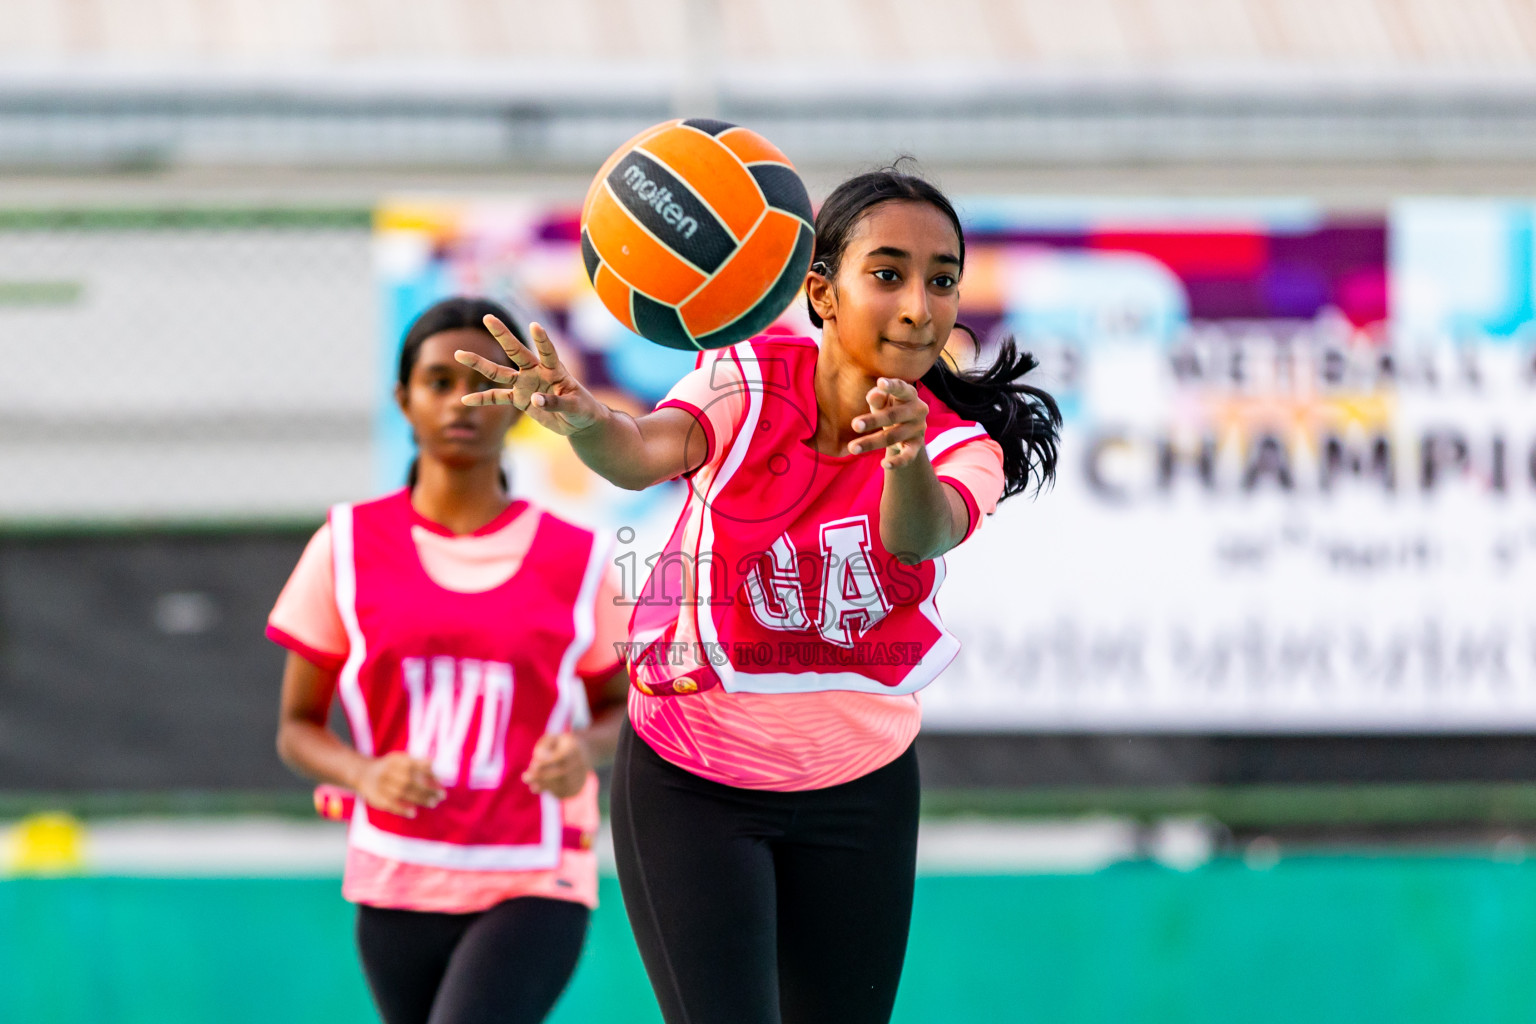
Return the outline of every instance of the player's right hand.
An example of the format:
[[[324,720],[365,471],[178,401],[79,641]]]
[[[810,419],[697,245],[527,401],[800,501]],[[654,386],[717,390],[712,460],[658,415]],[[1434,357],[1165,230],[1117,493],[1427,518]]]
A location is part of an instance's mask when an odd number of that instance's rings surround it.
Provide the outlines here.
[[[488,315],[484,319],[485,325],[511,361],[512,366],[503,366],[461,349],[454,354],[456,359],[502,387],[471,393],[463,397],[464,404],[474,406],[511,404],[545,427],[565,437],[592,426],[607,410],[570,373],[560,360],[546,331],[537,323],[530,324],[529,333],[537,355],[522,344],[498,318]]]
[[[432,771],[430,762],[398,751],[368,760],[355,785],[357,794],[369,807],[408,818],[415,818],[418,807],[434,807],[445,797],[445,790]]]

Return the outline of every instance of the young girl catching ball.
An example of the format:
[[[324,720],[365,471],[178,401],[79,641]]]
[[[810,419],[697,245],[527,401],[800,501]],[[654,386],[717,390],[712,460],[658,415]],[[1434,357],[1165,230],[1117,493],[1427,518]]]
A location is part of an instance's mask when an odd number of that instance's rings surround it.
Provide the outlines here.
[[[889,170],[853,177],[830,194],[816,219],[814,256],[804,289],[822,340],[765,336],[708,354],[653,413],[633,419],[600,404],[562,365],[545,331],[531,327],[532,352],[499,323],[488,323],[514,366],[466,350],[457,357],[503,387],[465,395],[468,406],[513,405],[568,440],[585,463],[618,485],[637,489],[685,475],[692,490],[665,551],[659,553],[631,620],[629,722],[620,738],[614,774],[613,827],[621,885],[630,920],[664,1016],[672,1024],[847,1024],[888,1021],[902,970],[913,892],[919,796],[914,741],[921,720],[917,693],[951,661],[959,647],[934,605],[946,552],[970,536],[1001,499],[1053,479],[1060,416],[1051,397],[1021,381],[1035,361],[1006,341],[989,369],[957,373],[941,357],[957,316],[965,251],[960,222],[947,197],[922,179]]]
[[[503,406],[467,407],[462,398],[479,393],[485,380],[453,360],[458,349],[490,362],[504,357],[483,322],[508,315],[490,301],[451,298],[425,311],[408,331],[402,348],[396,397],[420,448],[408,487],[372,501],[336,507],[306,549],[270,616],[268,634],[289,650],[282,690],[278,751],[291,768],[311,778],[356,791],[342,893],[358,905],[357,943],[368,982],[386,1024],[541,1021],[574,971],[598,888],[592,841],[598,822],[596,764],[612,756],[628,677],[615,657],[625,627],[602,538],[509,495],[500,462],[505,435],[521,413]],[[351,745],[326,726],[336,695],[347,713]]]

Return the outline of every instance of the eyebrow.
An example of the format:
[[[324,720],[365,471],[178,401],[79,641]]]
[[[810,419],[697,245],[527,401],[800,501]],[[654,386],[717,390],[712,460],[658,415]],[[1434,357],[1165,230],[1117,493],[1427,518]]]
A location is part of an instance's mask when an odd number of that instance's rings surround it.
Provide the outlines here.
[[[867,252],[866,256],[883,256],[894,259],[907,260],[911,258],[911,254],[905,250],[890,246],[881,246]],[[952,264],[958,267],[961,263],[958,257],[950,253],[941,253],[935,256],[935,262]]]

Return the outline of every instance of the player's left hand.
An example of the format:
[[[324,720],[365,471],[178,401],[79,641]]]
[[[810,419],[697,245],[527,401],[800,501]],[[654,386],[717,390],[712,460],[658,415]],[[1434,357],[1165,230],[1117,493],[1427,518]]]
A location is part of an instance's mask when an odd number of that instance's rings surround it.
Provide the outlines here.
[[[568,732],[546,734],[537,741],[528,767],[521,778],[534,793],[548,793],[560,799],[566,799],[580,792],[592,768],[591,759],[581,736]]]
[[[880,465],[887,470],[909,465],[924,451],[927,405],[918,396],[916,388],[909,382],[895,378],[880,378],[877,385],[865,395],[871,412],[854,418],[853,429],[864,435],[849,443],[849,452],[856,454],[884,448],[886,453]]]
[[[569,436],[593,425],[607,410],[575,377],[560,359],[546,330],[538,323],[530,323],[528,330],[532,350],[524,344],[494,315],[486,315],[484,325],[509,358],[512,366],[502,366],[474,353],[462,350],[455,352],[455,358],[493,383],[510,386],[470,392],[461,399],[466,406],[512,405],[546,428],[562,436]]]

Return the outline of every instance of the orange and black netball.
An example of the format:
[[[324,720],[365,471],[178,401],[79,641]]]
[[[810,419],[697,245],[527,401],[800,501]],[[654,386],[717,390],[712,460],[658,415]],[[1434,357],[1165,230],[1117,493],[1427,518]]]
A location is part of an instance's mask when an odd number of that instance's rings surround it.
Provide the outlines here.
[[[586,272],[603,304],[629,329],[661,345],[686,350],[724,348],[760,333],[782,314],[798,293],[810,263],[814,239],[812,210],[807,191],[789,159],[768,141],[747,129],[713,119],[668,120],[635,136],[607,160],[592,183],[583,206],[581,243]]]

